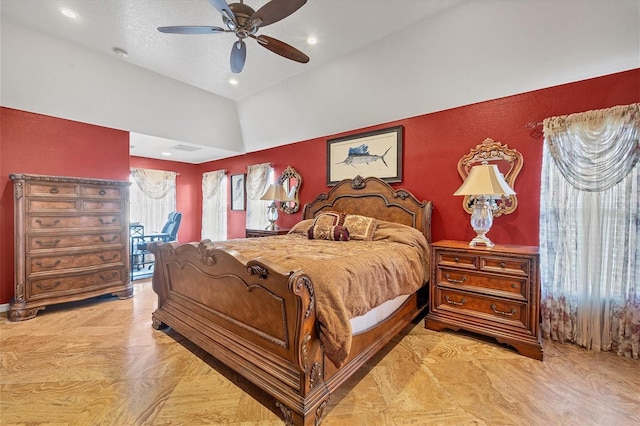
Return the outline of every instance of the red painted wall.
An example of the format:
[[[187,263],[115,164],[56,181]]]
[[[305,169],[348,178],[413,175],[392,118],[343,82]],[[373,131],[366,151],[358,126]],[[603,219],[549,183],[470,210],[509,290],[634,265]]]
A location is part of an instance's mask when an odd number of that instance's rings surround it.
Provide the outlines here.
[[[179,174],[176,179],[176,209],[183,214],[178,234],[178,241],[183,242],[195,241],[200,240],[201,233],[202,211],[202,197],[201,184],[202,176],[198,172],[196,167],[192,164],[172,161],[158,160],[132,156],[130,160],[130,167],[170,171],[173,171]]]
[[[488,136],[521,152],[524,157],[524,165],[514,187],[518,197],[518,208],[512,215],[497,217],[488,235],[495,243],[533,245],[538,245],[540,178],[543,140],[532,136],[532,130],[526,124],[540,122],[549,117],[640,102],[640,69],[549,88],[364,128],[240,156],[199,165],[199,173],[226,168],[228,175],[246,172],[247,165],[271,161],[278,175],[288,164],[297,169],[304,179],[300,194],[302,203],[310,202],[318,193],[330,190],[326,183],[326,143],[328,139],[399,125],[404,125],[403,181],[392,186],[407,188],[419,198],[434,201],[432,232],[434,241],[444,239],[471,240],[475,235],[469,223],[469,215],[462,208],[462,198],[452,195],[462,182],[457,172],[457,161]],[[244,236],[245,212],[228,211],[228,236],[232,238]],[[294,215],[281,214],[278,223],[281,227],[289,227],[301,218],[302,211]]]
[[[433,238],[470,240],[474,235],[469,223],[469,215],[461,208],[462,199],[452,195],[461,183],[456,167],[457,161],[488,136],[522,152],[525,164],[514,187],[518,195],[518,209],[513,215],[497,218],[488,236],[496,243],[538,245],[538,226],[539,192],[542,139],[532,137],[528,123],[541,121],[547,117],[640,102],[640,68],[625,72],[461,107],[319,138],[222,160],[195,165],[128,156],[129,137],[127,132],[0,107],[0,303],[8,303],[13,294],[13,193],[8,174],[17,172],[128,180],[130,166],[177,171],[180,175],[177,180],[177,206],[184,214],[179,236],[181,242],[200,239],[201,215],[201,173],[224,168],[229,174],[245,173],[248,165],[271,161],[278,175],[288,165],[295,167],[304,179],[300,194],[302,203],[310,202],[318,193],[330,190],[326,185],[326,139],[397,125],[404,125],[403,181],[393,186],[407,188],[419,198],[434,201]],[[228,238],[244,237],[245,211],[228,211]],[[300,220],[301,211],[294,215],[280,215],[279,226],[288,227]]]
[[[14,255],[13,212],[13,185],[9,178],[10,173],[23,173],[128,180],[129,170],[129,132],[117,130],[6,108],[0,108],[0,268],[0,303],[8,303],[13,294]]]

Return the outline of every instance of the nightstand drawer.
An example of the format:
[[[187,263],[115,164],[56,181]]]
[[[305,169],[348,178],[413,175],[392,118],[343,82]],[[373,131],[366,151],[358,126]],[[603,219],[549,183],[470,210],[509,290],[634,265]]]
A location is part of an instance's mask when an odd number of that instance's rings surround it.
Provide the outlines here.
[[[436,310],[445,310],[458,312],[465,316],[472,316],[488,318],[492,321],[528,328],[528,311],[526,303],[496,298],[465,292],[446,289],[437,289],[435,305]]]
[[[444,268],[438,268],[437,273],[437,285],[449,287],[454,287],[459,289],[482,293],[525,301],[527,300],[527,278],[523,277],[513,278],[501,276],[496,276],[468,271]]]
[[[463,268],[475,269],[479,269],[478,256],[470,255],[463,253],[451,252],[441,251],[443,252],[438,252],[437,265],[442,266],[451,266]]]
[[[506,273],[524,276],[530,276],[530,263],[528,259],[514,259],[494,257],[481,257],[480,264],[480,269],[485,271]]]

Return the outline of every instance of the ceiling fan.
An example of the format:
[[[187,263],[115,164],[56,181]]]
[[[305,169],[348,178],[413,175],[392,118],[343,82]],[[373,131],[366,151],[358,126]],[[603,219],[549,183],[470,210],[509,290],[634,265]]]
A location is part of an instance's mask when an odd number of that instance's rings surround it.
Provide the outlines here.
[[[232,73],[240,73],[244,66],[246,58],[246,45],[244,41],[247,38],[254,38],[258,44],[279,55],[294,61],[305,63],[309,62],[309,57],[301,51],[286,43],[268,36],[256,34],[260,28],[274,23],[292,14],[305,4],[307,0],[271,0],[256,11],[243,2],[227,4],[226,0],[208,0],[222,15],[223,22],[227,28],[211,26],[170,26],[157,28],[160,32],[178,34],[207,34],[229,32],[234,32],[238,39],[233,45],[230,57],[230,64]]]

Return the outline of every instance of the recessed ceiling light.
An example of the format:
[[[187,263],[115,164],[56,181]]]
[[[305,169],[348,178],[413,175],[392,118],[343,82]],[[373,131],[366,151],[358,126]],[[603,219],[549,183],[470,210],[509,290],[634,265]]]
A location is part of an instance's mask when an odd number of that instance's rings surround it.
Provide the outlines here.
[[[167,152],[162,152],[161,155],[166,156],[171,156],[171,153]]]
[[[78,13],[71,9],[66,8],[62,8],[64,9],[61,9],[61,13],[65,16],[72,19],[76,19],[79,17]]]
[[[117,47],[113,47],[113,51],[118,57],[123,58],[127,58],[128,56],[128,52],[125,50],[121,48]]]
[[[239,84],[239,81],[238,80],[234,78],[230,78],[228,81],[231,85],[235,86]]]
[[[317,39],[315,37],[311,36],[307,38],[307,43],[310,45],[315,45],[317,43]]]

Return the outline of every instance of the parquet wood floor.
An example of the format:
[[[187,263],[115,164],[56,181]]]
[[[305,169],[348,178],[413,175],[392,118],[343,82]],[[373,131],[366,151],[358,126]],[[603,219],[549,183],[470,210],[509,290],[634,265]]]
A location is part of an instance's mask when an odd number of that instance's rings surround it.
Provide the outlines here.
[[[149,280],[134,282],[135,296],[127,300],[107,298],[49,307],[32,320],[14,324],[0,318],[0,425],[282,425],[280,419],[251,396],[254,392],[243,380],[227,372],[208,355],[173,331],[156,331],[151,328],[151,314],[157,302]],[[544,341],[544,362],[526,358],[492,340],[469,334],[425,330],[422,321],[407,328],[406,332],[332,396],[322,425],[640,425],[640,361],[620,358],[610,353],[593,353],[572,345]]]

